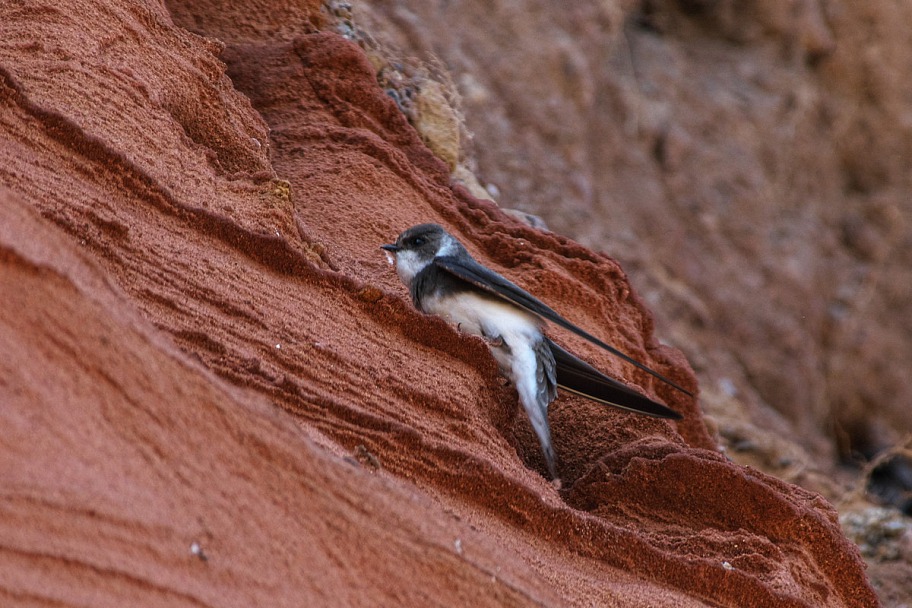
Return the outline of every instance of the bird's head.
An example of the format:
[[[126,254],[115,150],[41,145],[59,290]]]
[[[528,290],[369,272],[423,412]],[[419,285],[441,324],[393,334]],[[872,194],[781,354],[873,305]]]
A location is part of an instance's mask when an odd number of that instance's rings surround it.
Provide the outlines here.
[[[463,247],[457,240],[437,224],[420,224],[412,227],[401,233],[394,244],[383,244],[381,248],[395,255],[396,270],[401,279],[406,286],[410,286],[413,278],[437,257],[457,254]]]

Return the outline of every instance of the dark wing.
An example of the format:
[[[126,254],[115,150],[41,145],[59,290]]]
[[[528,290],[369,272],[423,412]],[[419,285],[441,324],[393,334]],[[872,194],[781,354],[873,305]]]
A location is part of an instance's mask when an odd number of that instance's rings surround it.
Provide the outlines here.
[[[549,339],[545,338],[552,352],[557,368],[557,383],[561,388],[590,399],[620,408],[651,416],[662,418],[680,419],[683,417],[673,410],[646,397],[622,383],[603,374],[587,363],[579,359]]]
[[[565,319],[551,308],[529,293],[505,278],[480,264],[471,258],[465,259],[452,256],[442,256],[434,259],[434,264],[441,269],[490,293],[520,306],[570,331],[626,361],[689,396],[694,397],[692,393],[655,371],[595,337]]]

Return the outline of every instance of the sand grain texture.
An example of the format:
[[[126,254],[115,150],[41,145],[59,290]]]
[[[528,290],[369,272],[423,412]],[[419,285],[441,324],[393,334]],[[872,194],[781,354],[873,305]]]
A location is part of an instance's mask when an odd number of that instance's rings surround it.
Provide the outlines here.
[[[566,315],[687,387],[697,383],[682,354],[655,341],[651,317],[616,262],[568,240],[521,226],[491,205],[450,187],[447,166],[432,156],[376,81],[364,52],[335,34],[317,32],[322,19],[315,3],[275,11],[264,1],[240,15],[215,3],[65,2],[5,5],[0,20],[0,376],[0,486],[0,597],[6,606],[338,605],[875,606],[857,551],[841,536],[832,508],[818,496],[733,464],[714,452],[696,403],[568,336],[557,336],[597,365],[656,395],[687,416],[680,424],[625,415],[567,396],[551,407],[556,447],[564,463],[565,489],[561,495],[541,477],[539,447],[483,343],[415,312],[378,246],[412,223],[438,220],[456,233],[480,259],[544,297]]]

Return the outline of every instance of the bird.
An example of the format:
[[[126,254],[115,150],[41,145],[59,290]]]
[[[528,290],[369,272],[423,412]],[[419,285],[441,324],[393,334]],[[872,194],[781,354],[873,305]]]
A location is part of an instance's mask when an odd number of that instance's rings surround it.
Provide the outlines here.
[[[686,395],[693,396],[691,392],[575,325],[530,293],[475,260],[460,241],[438,224],[428,223],[410,227],[399,235],[394,243],[381,245],[381,249],[393,255],[397,274],[410,293],[414,306],[424,313],[441,317],[457,326],[458,330],[484,339],[504,375],[511,380],[541,445],[549,475],[559,481],[547,413],[548,407],[557,396],[558,387],[589,399],[619,408],[659,418],[682,419],[680,414],[603,373],[557,344],[543,333],[547,320],[570,331],[643,370]]]

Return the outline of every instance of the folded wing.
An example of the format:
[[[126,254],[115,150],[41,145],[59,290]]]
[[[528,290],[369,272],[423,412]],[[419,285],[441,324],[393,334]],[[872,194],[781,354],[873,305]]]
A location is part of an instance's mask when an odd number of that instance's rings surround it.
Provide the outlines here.
[[[692,393],[645,365],[639,362],[566,320],[551,308],[529,293],[505,278],[473,260],[468,261],[452,256],[435,257],[434,263],[437,267],[496,296],[518,305],[572,332],[628,362],[687,395],[693,397]],[[592,368],[591,369],[604,378],[609,379]]]
[[[587,363],[576,357],[549,339],[545,338],[553,354],[557,370],[557,383],[559,387],[584,397],[616,407],[659,418],[681,419],[683,417],[673,410],[648,398],[627,386],[603,374]]]

